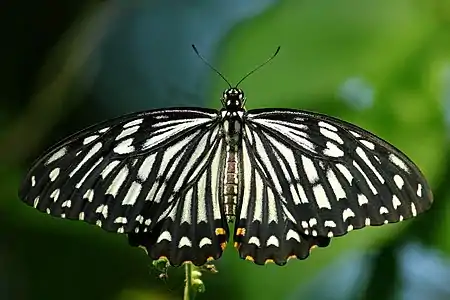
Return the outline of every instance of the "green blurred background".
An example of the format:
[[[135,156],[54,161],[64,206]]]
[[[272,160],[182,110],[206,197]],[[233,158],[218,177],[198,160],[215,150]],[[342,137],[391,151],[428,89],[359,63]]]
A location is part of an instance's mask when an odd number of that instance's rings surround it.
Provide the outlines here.
[[[0,299],[96,299],[138,300],[149,299],[180,299],[183,288],[183,269],[169,269],[169,279],[162,280],[143,251],[128,246],[126,238],[83,223],[54,219],[22,204],[16,195],[19,182],[33,159],[57,140],[92,123],[128,112],[167,106],[199,106],[220,107],[219,97],[226,84],[197,58],[190,47],[192,43],[233,82],[270,56],[279,44],[282,48],[276,59],[246,80],[241,86],[246,92],[248,108],[269,107],[286,107],[308,109],[332,115],[360,125],[396,145],[416,162],[431,183],[435,197],[433,209],[413,221],[352,232],[345,237],[334,239],[328,248],[314,250],[306,261],[292,261],[285,267],[255,265],[239,259],[236,251],[230,246],[216,265],[219,274],[202,274],[207,291],[197,299],[382,299],[450,299],[450,191],[447,186],[450,175],[449,147],[450,105],[450,0],[295,0],[97,1],[56,1],[44,0],[32,2],[5,0],[0,5],[1,44],[0,56]]]

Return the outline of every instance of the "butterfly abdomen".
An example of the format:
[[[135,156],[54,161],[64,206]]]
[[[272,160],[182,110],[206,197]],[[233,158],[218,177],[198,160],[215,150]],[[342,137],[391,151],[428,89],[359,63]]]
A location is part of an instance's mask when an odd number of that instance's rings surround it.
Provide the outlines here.
[[[226,217],[228,221],[232,221],[236,214],[236,209],[237,199],[239,187],[239,177],[238,152],[232,147],[228,146],[227,149],[226,161],[226,165],[224,177],[224,208]]]

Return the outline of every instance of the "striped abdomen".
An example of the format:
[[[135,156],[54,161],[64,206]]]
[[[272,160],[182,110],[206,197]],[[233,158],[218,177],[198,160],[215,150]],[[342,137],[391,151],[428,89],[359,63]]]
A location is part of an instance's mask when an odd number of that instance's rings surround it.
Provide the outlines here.
[[[225,215],[228,221],[233,221],[236,214],[236,208],[238,192],[238,184],[239,180],[238,175],[239,174],[238,153],[234,147],[228,146],[227,151],[225,171],[224,178],[224,205]]]

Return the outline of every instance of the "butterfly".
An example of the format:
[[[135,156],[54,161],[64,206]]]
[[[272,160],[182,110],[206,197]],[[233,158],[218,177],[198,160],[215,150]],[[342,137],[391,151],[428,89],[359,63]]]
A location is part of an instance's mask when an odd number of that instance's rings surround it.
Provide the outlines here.
[[[152,259],[166,258],[174,267],[186,262],[202,265],[221,256],[231,235],[240,257],[261,265],[270,262],[283,265],[291,258],[306,259],[314,246],[327,247],[333,237],[343,236],[352,230],[402,221],[413,217],[427,210],[433,202],[431,189],[418,167],[401,151],[377,136],[355,125],[327,115],[295,109],[245,109],[246,97],[238,86],[241,81],[237,85],[228,87],[222,94],[222,109],[196,108],[169,108],[133,113],[99,123],[72,135],[55,145],[34,162],[20,187],[19,196],[25,203],[56,217],[80,220],[96,225],[108,231],[126,234],[131,245],[144,247]]]

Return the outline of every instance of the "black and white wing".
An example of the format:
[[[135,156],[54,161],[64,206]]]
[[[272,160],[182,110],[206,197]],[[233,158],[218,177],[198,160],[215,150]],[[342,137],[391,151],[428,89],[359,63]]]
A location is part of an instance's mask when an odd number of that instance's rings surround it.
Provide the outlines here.
[[[431,191],[425,179],[417,167],[400,151],[380,138],[352,124],[324,115],[297,110],[281,110],[259,109],[248,111],[245,121],[242,154],[243,154],[244,192],[242,206],[238,207],[236,227],[234,237],[242,257],[249,256],[260,263],[269,259],[281,264],[292,254],[300,258],[306,258],[310,245],[320,246],[329,244],[324,239],[343,235],[354,229],[359,229],[369,225],[379,225],[396,222],[413,217],[429,208],[433,200]]]
[[[39,210],[57,217],[83,220],[91,224],[95,224],[108,231],[128,234],[131,245],[143,245],[154,260],[165,256],[172,265],[178,265],[185,261],[191,261],[195,264],[203,264],[209,259],[217,259],[221,254],[228,236],[228,227],[219,204],[218,187],[224,152],[224,143],[220,135],[219,119],[216,110],[183,108],[151,111],[128,115],[95,125],[71,136],[58,144],[36,161],[23,182],[19,194],[23,201]]]

